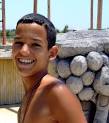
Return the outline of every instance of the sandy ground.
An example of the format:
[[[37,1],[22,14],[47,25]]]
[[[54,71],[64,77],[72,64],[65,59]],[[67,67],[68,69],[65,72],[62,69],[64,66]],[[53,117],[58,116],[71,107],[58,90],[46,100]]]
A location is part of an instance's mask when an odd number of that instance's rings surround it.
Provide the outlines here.
[[[17,113],[19,108],[18,104],[17,106],[0,106],[0,123],[17,123]]]

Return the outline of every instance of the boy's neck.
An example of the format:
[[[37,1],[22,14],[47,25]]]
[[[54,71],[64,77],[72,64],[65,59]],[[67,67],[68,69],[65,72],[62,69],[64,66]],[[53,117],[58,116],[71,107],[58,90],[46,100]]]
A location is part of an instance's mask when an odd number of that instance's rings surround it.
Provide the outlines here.
[[[27,93],[31,88],[32,90],[33,86],[39,84],[44,76],[48,74],[47,71],[42,71],[44,72],[40,72],[32,76],[26,77],[22,77],[25,91]]]

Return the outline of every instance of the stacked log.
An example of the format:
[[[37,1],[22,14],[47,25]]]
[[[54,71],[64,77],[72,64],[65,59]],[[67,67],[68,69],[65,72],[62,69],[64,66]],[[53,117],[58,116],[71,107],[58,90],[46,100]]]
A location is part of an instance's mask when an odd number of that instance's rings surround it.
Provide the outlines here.
[[[58,41],[57,45],[59,46],[59,51],[58,56],[56,60],[51,62],[50,64],[51,68],[50,73],[52,74],[63,81],[66,85],[72,92],[72,93],[76,94],[80,101],[83,107],[83,109],[88,121],[90,122],[89,120],[91,116],[90,108],[91,106],[91,102],[96,105],[96,110],[95,110],[92,123],[107,123],[108,114],[109,110],[109,54],[108,56],[109,50],[109,33],[106,29],[105,31],[79,31],[73,32],[73,31],[63,34],[58,35]]]

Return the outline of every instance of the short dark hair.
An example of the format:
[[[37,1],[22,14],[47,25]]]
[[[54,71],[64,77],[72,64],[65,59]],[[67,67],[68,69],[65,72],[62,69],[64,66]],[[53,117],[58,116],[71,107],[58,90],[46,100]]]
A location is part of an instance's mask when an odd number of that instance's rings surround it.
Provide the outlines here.
[[[28,14],[24,16],[20,19],[18,20],[16,28],[18,25],[18,24],[23,23],[34,23],[34,22],[40,25],[44,25],[46,29],[47,33],[48,48],[49,49],[53,46],[55,45],[56,39],[56,31],[55,27],[51,21],[49,19],[42,15],[38,14],[37,14],[32,13]]]

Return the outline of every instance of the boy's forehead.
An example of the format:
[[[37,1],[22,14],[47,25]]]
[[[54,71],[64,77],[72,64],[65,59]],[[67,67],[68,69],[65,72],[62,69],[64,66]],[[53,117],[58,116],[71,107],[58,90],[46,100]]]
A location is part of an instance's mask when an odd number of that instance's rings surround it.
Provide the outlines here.
[[[39,42],[42,41],[46,42],[48,45],[47,38],[47,33],[44,26],[38,25],[34,23],[28,23],[30,24],[25,23],[27,24],[24,23],[23,24],[19,24],[16,29],[16,34],[15,39],[25,39],[23,38],[31,39],[35,41],[38,40]]]
[[[41,36],[46,36],[47,39],[47,31],[44,25],[40,25],[36,23],[22,23],[24,24],[19,24],[16,28],[16,33],[33,33],[35,35],[36,34],[37,36],[37,34]]]
[[[47,25],[45,24],[41,24],[43,25],[33,22],[31,23],[20,23],[16,26],[16,30],[17,29],[22,26],[22,27],[25,26],[31,27],[34,28],[42,28],[46,30],[47,26],[46,28]]]
[[[28,32],[34,32],[39,33],[37,32],[43,33],[47,33],[46,29],[44,25],[40,25],[36,23],[20,23],[22,24],[18,24],[16,28],[16,32],[22,31],[23,33],[23,31]]]

